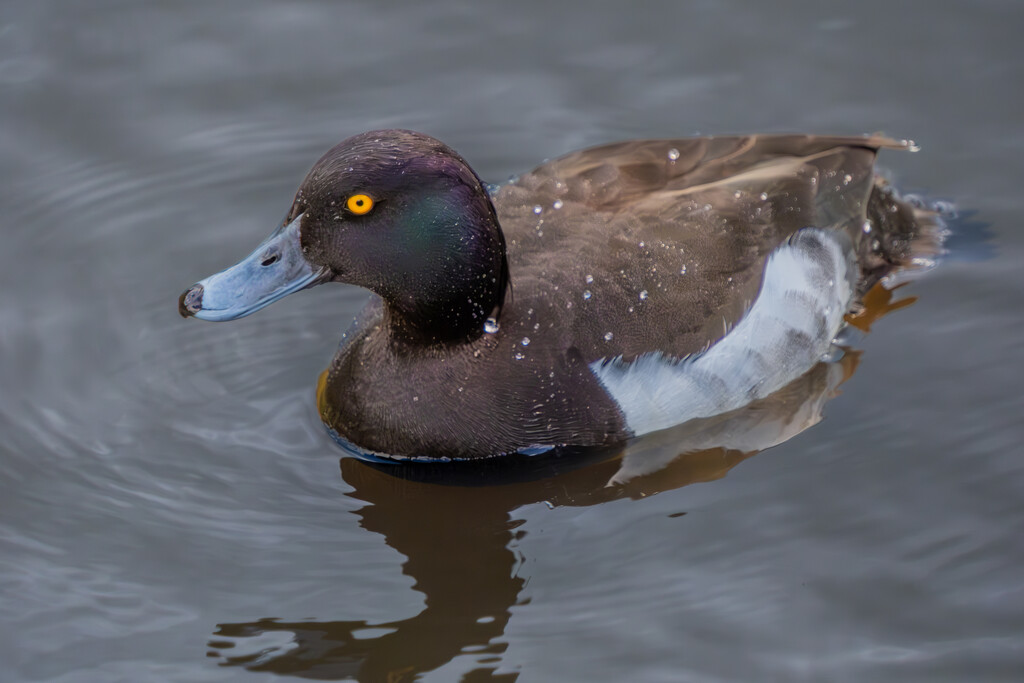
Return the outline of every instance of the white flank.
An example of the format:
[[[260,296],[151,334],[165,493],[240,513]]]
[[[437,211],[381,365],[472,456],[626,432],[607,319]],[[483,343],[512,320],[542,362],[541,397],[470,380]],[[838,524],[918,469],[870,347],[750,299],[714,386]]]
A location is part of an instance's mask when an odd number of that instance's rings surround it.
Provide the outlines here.
[[[849,239],[843,232],[805,227],[770,255],[764,271],[761,291],[744,318],[732,330],[702,354],[682,359],[672,358],[659,352],[644,354],[628,364],[619,358],[599,360],[589,365],[601,383],[619,405],[633,434],[640,436],[697,418],[709,417],[730,411],[775,392],[813,367],[828,352],[852,300],[858,273]]]

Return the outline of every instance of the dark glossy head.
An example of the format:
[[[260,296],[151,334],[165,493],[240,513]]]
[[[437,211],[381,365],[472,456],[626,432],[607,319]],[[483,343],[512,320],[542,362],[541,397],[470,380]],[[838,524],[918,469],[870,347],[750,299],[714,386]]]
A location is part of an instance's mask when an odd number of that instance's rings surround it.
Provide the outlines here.
[[[288,215],[277,232],[245,261],[200,283],[181,296],[182,314],[211,319],[229,319],[247,314],[294,290],[329,280],[359,285],[378,293],[386,303],[390,323],[402,337],[427,343],[460,341],[478,335],[487,317],[500,313],[508,278],[504,239],[489,198],[479,178],[459,155],[442,143],[426,135],[404,130],[380,130],[353,136],[334,147],[317,162],[301,184]],[[286,282],[275,281],[268,269],[287,266],[293,271]],[[232,302],[233,307],[205,306],[211,301]],[[254,304],[249,308],[236,305],[240,297]],[[254,293],[243,289],[259,279]],[[296,254],[287,253],[289,239]],[[295,287],[295,273],[304,279]],[[294,261],[301,254],[301,269]]]

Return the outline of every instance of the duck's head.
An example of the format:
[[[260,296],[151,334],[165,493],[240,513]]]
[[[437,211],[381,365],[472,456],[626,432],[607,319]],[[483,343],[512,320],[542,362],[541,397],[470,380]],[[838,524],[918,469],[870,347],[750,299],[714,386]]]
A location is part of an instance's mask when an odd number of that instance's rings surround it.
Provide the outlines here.
[[[304,179],[284,220],[268,239],[238,264],[198,282],[181,295],[178,309],[183,316],[218,321],[244,317],[293,292],[332,280],[363,286],[381,296],[385,303],[386,315],[396,334],[412,341],[440,344],[478,336],[487,317],[499,315],[509,278],[504,239],[488,194],[476,174],[456,152],[430,136],[403,130],[381,130],[354,136],[335,146],[318,161]]]

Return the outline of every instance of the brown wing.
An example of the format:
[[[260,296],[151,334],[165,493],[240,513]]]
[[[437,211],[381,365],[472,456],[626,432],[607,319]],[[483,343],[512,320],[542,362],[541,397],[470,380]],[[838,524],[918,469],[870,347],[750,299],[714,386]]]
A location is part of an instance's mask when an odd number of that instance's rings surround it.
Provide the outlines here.
[[[518,302],[555,317],[559,305],[572,313],[560,312],[563,343],[580,349],[586,359],[660,351],[677,356],[702,351],[740,320],[758,292],[766,256],[793,233],[806,226],[842,229],[859,242],[868,198],[873,185],[875,155],[879,148],[909,149],[911,143],[880,137],[823,137],[796,135],[772,135],[623,142],[579,151],[543,165],[501,189],[494,201],[509,243],[512,282]]]

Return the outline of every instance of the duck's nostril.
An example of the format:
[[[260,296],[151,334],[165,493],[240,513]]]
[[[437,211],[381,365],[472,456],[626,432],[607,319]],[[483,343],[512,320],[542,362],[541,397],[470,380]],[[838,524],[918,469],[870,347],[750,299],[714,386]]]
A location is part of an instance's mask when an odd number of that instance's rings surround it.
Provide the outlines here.
[[[264,257],[264,258],[260,264],[265,267],[273,264],[278,261],[279,257],[279,253],[273,253]]]
[[[182,293],[179,299],[179,313],[186,318],[194,315],[202,309],[202,305],[203,285],[197,284]]]

